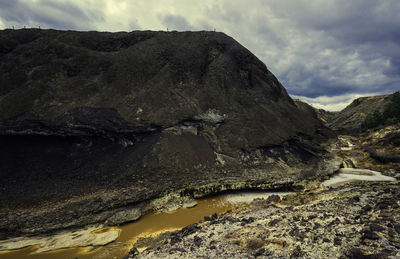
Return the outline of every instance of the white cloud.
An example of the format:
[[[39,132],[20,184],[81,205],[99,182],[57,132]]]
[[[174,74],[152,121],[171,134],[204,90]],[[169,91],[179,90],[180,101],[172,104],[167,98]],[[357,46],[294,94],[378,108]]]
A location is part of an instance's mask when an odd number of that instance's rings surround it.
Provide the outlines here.
[[[98,30],[119,31],[123,30],[128,31],[139,29],[146,30],[166,30],[169,25],[164,23],[163,18],[166,16],[173,16],[182,17],[191,24],[195,28],[201,29],[202,22],[206,21],[205,17],[205,13],[208,7],[213,1],[196,1],[174,0],[164,0],[161,2],[156,0],[136,1],[125,0],[115,1],[107,1],[103,0],[105,21],[96,25]],[[176,28],[170,26],[169,30],[177,30],[180,28]],[[132,28],[131,24],[135,24],[134,28]]]
[[[378,95],[378,93],[371,93],[369,94],[348,94],[337,96],[333,96],[331,97],[327,96],[323,96],[312,98],[302,96],[298,96],[292,95],[290,96],[294,99],[298,99],[309,104],[314,107],[319,109],[323,109],[329,111],[339,111],[343,109],[350,104],[353,100],[361,97],[374,95]]]
[[[6,27],[0,18],[0,29],[6,29]]]

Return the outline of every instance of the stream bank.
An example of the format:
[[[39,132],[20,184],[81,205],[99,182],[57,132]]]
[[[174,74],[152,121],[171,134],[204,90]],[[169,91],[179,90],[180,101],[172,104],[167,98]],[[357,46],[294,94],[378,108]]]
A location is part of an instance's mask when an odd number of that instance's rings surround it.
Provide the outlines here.
[[[274,200],[258,200],[249,207],[233,212],[220,215],[216,218],[191,226],[191,231],[184,229],[172,234],[154,246],[140,253],[137,258],[251,258],[255,257],[266,258],[295,258],[299,257],[310,258],[394,258],[400,257],[400,188],[399,181],[394,182],[355,182],[343,184],[338,188],[331,187]]]
[[[82,259],[97,258],[122,258],[129,250],[133,244],[142,249],[154,243],[152,239],[156,237],[168,236],[169,234],[206,218],[212,218],[219,214],[245,207],[254,199],[262,199],[270,197],[272,195],[285,195],[289,193],[275,193],[254,191],[252,192],[232,192],[196,200],[195,206],[190,208],[182,208],[165,212],[158,211],[149,213],[138,220],[134,222],[111,228],[103,228],[100,226],[72,231],[63,231],[54,235],[28,238],[23,238],[5,241],[0,241],[0,249],[8,248],[13,249],[25,247],[28,248],[0,252],[0,259],[36,259],[59,258],[78,258]]]

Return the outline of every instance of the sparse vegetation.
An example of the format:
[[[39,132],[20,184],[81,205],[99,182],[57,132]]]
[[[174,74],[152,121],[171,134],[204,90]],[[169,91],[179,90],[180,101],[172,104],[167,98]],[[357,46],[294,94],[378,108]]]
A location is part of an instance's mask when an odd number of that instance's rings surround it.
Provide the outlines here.
[[[376,110],[366,116],[361,125],[361,129],[364,130],[374,128],[385,125],[392,125],[400,122],[400,92],[395,92],[392,96],[390,101],[385,107],[383,111]]]

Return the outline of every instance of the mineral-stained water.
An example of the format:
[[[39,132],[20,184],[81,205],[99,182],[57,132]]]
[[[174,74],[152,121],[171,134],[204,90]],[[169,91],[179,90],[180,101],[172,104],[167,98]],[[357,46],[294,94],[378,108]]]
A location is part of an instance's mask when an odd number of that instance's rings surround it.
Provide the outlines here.
[[[197,222],[215,213],[222,213],[228,210],[243,206],[258,198],[268,198],[271,194],[284,195],[288,193],[248,191],[250,192],[232,192],[197,200],[197,206],[190,208],[184,208],[169,212],[155,212],[145,215],[138,220],[134,222],[123,225],[119,227],[119,236],[115,241],[105,246],[98,247],[69,248],[43,253],[34,253],[38,250],[38,246],[32,246],[10,252],[0,252],[0,259],[41,259],[66,258],[70,259],[80,258],[78,259],[122,258],[139,238],[144,238],[154,236],[163,232],[178,230],[184,227]],[[116,227],[111,228],[99,229],[93,233],[105,235],[108,231],[115,233]]]

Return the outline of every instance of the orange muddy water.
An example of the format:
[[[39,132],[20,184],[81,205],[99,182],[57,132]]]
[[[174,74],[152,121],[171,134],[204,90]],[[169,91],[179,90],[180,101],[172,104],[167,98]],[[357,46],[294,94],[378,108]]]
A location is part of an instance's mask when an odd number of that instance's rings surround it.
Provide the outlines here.
[[[0,259],[76,259],[95,259],[116,258],[121,259],[129,250],[139,237],[144,237],[153,236],[163,232],[177,230],[201,220],[206,216],[216,213],[221,213],[239,206],[243,206],[255,198],[264,198],[272,194],[264,192],[241,192],[221,195],[198,200],[196,206],[192,208],[184,208],[176,210],[172,212],[156,212],[145,215],[137,221],[117,227],[121,230],[119,236],[113,243],[100,247],[69,248],[42,253],[35,253],[38,247],[33,246],[12,251],[0,252]]]

